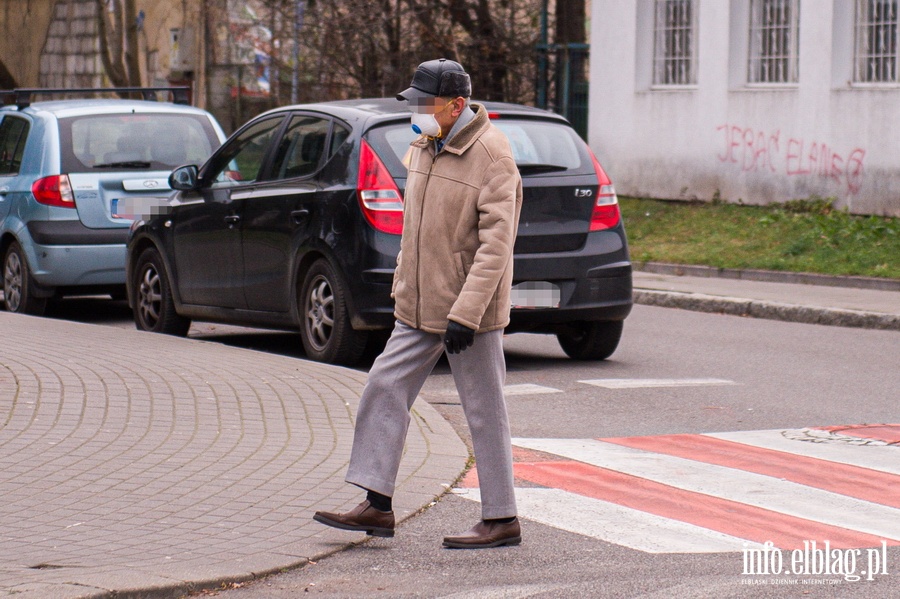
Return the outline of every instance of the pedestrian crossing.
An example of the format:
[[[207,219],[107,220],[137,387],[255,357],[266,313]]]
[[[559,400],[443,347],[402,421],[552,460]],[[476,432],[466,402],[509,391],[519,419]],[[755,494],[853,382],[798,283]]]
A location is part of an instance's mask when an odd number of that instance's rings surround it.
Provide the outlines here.
[[[562,529],[650,553],[712,553],[759,548],[769,541],[782,550],[802,548],[804,541],[829,541],[834,548],[858,548],[900,545],[900,424],[863,427],[830,427],[819,429],[781,430],[590,439],[513,439],[517,500],[521,517]],[[457,492],[469,499],[479,501],[477,470],[470,472]]]

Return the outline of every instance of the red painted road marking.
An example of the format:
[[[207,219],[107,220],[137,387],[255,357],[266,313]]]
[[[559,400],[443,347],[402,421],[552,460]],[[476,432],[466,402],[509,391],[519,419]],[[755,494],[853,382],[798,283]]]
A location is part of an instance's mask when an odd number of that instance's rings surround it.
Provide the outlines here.
[[[459,487],[464,488],[479,488],[480,485],[477,473],[477,469],[478,468],[474,467],[469,470],[459,484]]]
[[[828,539],[834,548],[881,547],[882,538],[876,536],[816,522],[695,492],[683,490],[637,477],[574,461],[559,462],[518,463],[514,465],[515,477],[548,487],[560,489],[691,524],[760,543],[771,541],[781,549],[803,549],[803,541],[811,539]],[[889,545],[900,545],[900,541],[890,540]]]
[[[741,470],[769,476],[859,499],[900,509],[900,476],[869,469],[761,448],[701,435],[679,434],[645,437],[606,438],[602,441],[633,448]]]
[[[557,456],[513,445],[512,452],[514,462],[535,462],[552,461],[558,459]],[[480,484],[478,479],[477,468],[473,467],[463,478],[460,482],[458,486],[462,488],[479,488]]]

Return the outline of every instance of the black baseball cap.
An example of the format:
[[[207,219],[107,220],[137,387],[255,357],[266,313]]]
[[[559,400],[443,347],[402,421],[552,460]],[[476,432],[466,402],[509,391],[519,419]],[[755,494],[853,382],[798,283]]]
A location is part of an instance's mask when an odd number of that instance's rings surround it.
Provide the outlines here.
[[[409,88],[397,94],[396,99],[412,101],[419,99],[433,97],[462,97],[467,98],[471,96],[471,84],[470,77],[459,63],[448,59],[441,58],[424,62],[419,65],[416,70]]]

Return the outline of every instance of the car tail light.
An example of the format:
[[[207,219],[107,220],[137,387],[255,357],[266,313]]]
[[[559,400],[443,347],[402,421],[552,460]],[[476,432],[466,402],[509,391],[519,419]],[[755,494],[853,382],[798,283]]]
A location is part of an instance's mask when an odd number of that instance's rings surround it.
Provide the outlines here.
[[[593,209],[589,231],[599,231],[615,227],[620,222],[620,213],[617,196],[613,185],[592,151],[588,148],[598,179],[598,192]]]
[[[363,213],[369,224],[377,230],[391,234],[401,234],[403,226],[403,200],[398,187],[384,164],[371,147],[365,140],[361,140],[360,149],[360,157],[357,188],[359,201]]]
[[[55,175],[36,180],[32,185],[32,192],[36,200],[40,203],[45,205],[72,208],[76,207],[71,185],[67,175]]]

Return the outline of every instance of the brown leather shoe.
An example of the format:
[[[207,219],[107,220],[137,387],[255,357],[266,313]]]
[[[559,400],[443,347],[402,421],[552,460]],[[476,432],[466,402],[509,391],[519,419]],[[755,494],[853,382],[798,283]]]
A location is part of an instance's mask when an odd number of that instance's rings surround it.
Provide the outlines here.
[[[349,512],[342,514],[318,511],[314,514],[314,520],[329,526],[344,530],[364,532],[368,535],[379,537],[394,537],[395,520],[393,511],[386,512],[380,511],[371,506],[368,499]]]
[[[521,531],[519,521],[516,519],[509,523],[501,523],[494,521],[481,521],[468,531],[456,536],[448,536],[444,538],[443,546],[448,548],[473,549],[489,548],[507,545],[517,545],[521,543]]]

